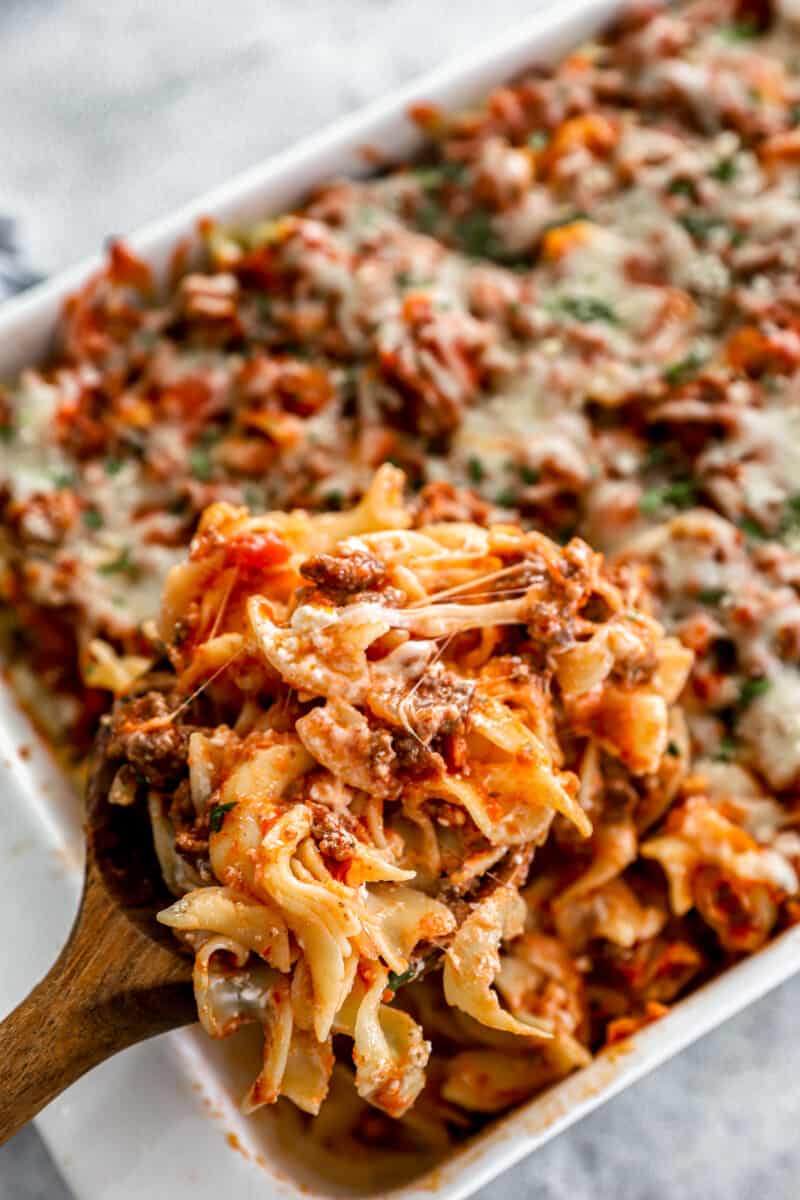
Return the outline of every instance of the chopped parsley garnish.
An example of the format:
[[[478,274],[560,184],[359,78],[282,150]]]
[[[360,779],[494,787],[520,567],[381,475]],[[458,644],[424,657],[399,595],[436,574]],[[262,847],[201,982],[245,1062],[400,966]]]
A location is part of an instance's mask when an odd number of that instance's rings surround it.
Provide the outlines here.
[[[695,187],[694,181],[684,177],[679,177],[670,181],[667,190],[670,194],[677,195],[683,194],[694,197]]]
[[[210,831],[215,833],[221,830],[223,823],[225,814],[236,806],[237,801],[233,801],[223,804],[216,804],[211,808],[209,816],[209,827]]]
[[[547,145],[550,139],[548,133],[544,131],[535,131],[527,138],[527,143],[530,148],[536,150],[541,150]]]
[[[767,532],[759,523],[749,516],[744,516],[739,520],[738,525],[744,534],[752,540],[759,541],[765,540],[768,536]]]
[[[533,485],[539,482],[540,478],[540,471],[536,468],[524,464],[519,467],[519,474],[523,483],[527,485]]]
[[[247,484],[244,489],[243,494],[244,502],[251,511],[260,508],[263,504],[263,494],[257,487],[251,484]]]
[[[103,517],[99,511],[95,509],[86,509],[83,513],[83,522],[90,530],[97,530],[103,527],[104,523]]]
[[[98,569],[101,574],[106,575],[125,573],[131,575],[135,574],[138,569],[135,563],[131,560],[130,553],[130,547],[127,546],[122,549],[117,557],[109,562],[100,566]]]
[[[421,967],[420,964],[411,964],[405,971],[399,974],[392,971],[389,972],[387,982],[388,988],[395,992],[401,987],[413,981],[419,975]]]
[[[513,489],[507,488],[502,491],[496,496],[495,503],[499,506],[505,508],[512,508],[516,507],[517,497],[516,493]]]
[[[737,42],[750,40],[757,36],[759,31],[756,22],[749,20],[742,20],[733,22],[720,28],[719,32],[719,36],[725,40],[731,42]]]
[[[684,383],[703,367],[706,361],[706,356],[696,351],[691,351],[686,357],[671,364],[664,369],[663,376],[664,380],[672,386],[678,386]]]
[[[8,444],[14,439],[15,433],[14,427],[6,424],[7,425],[0,425],[0,441]]]
[[[647,447],[645,458],[645,467],[652,469],[666,464],[671,457],[668,448],[663,445],[657,444],[652,444]]]
[[[106,474],[112,477],[117,475],[122,469],[125,463],[121,459],[114,457],[107,457],[104,462],[104,467]]]
[[[440,207],[429,195],[425,194],[417,208],[416,217],[417,225],[422,232],[428,234],[433,234],[437,227],[441,214]]]
[[[716,180],[720,182],[727,183],[734,179],[737,173],[737,167],[734,157],[722,158],[710,171],[709,175]]]
[[[53,471],[51,478],[56,489],[61,490],[73,487],[76,482],[76,474],[72,471]]]
[[[695,211],[679,215],[676,219],[690,235],[700,241],[705,240],[712,231],[725,225],[725,221],[719,216],[708,213]]]
[[[256,298],[256,303],[258,315],[262,320],[267,321],[271,320],[272,314],[272,298],[266,294],[259,294]]]
[[[790,121],[793,126],[800,124],[800,104],[793,106],[790,111]]]
[[[329,510],[338,511],[342,509],[344,501],[344,497],[342,492],[338,490],[331,490],[324,494],[322,498],[324,504]]]
[[[207,447],[197,446],[191,450],[189,457],[189,463],[192,474],[198,481],[207,482],[211,479],[213,473],[214,465],[213,460]]]
[[[470,479],[473,483],[480,484],[485,478],[486,474],[484,466],[479,458],[473,456],[468,461],[467,468]]]
[[[439,167],[434,166],[432,167],[423,167],[415,168],[412,173],[413,177],[419,184],[425,190],[438,188],[442,183],[444,179],[443,173]]]
[[[690,480],[680,480],[670,484],[650,489],[643,494],[639,502],[639,510],[644,515],[654,515],[666,506],[673,506],[682,509],[691,507],[697,501],[697,495],[694,483]]]
[[[736,746],[736,742],[734,738],[731,734],[726,734],[720,739],[717,750],[716,758],[721,761],[729,761],[735,752]]]
[[[503,246],[492,224],[491,214],[485,208],[477,208],[457,221],[454,226],[454,233],[467,256],[475,258],[497,258],[502,254]]]
[[[463,178],[467,168],[465,163],[451,161],[447,161],[434,165],[417,167],[412,170],[411,174],[424,190],[434,190],[449,182],[456,182]]]
[[[680,757],[680,750],[678,746],[674,741],[669,741],[666,753],[672,757]]]
[[[785,503],[780,526],[780,531],[781,535],[794,534],[800,532],[800,492],[788,497]]]
[[[716,589],[710,588],[699,591],[698,598],[701,603],[708,605],[718,605],[722,599],[724,599],[727,593],[725,589]]]
[[[765,677],[752,677],[745,680],[740,689],[737,705],[740,710],[748,707],[756,698],[761,696],[769,690],[770,686],[770,680]]]
[[[541,233],[544,234],[550,231],[573,223],[580,220],[590,220],[589,214],[581,210],[573,210],[562,216],[554,219],[546,223],[542,228]]]
[[[558,306],[562,312],[581,322],[603,321],[612,324],[619,324],[619,319],[611,306],[598,298],[587,296],[573,296],[560,299]]]

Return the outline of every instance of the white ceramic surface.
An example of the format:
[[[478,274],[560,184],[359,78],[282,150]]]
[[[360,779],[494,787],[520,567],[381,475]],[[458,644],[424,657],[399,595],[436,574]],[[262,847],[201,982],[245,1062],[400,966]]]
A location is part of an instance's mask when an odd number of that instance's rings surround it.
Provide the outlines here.
[[[300,1139],[282,1133],[270,1112],[254,1122],[239,1117],[234,1099],[242,1069],[241,1056],[187,1032],[147,1044],[94,1071],[45,1112],[38,1122],[69,1184],[83,1200],[130,1200],[141,1195],[194,1197],[296,1195],[296,1184],[330,1194],[338,1189],[319,1176]],[[239,220],[285,206],[316,180],[362,166],[357,148],[368,142],[400,155],[413,147],[415,136],[402,117],[408,102],[421,97],[458,105],[529,63],[560,52],[604,19],[612,4],[571,2],[547,8],[511,34],[284,154],[130,240],[157,264],[201,212]],[[47,967],[67,933],[77,901],[80,869],[80,836],[77,806],[8,697],[0,696],[0,776],[5,810],[4,837],[0,848],[6,927],[15,931],[13,952],[0,975],[0,1011],[8,1010]],[[464,1197],[596,1105],[800,968],[800,935],[795,931],[681,1004],[664,1020],[639,1035],[632,1049],[599,1061],[499,1124],[423,1182],[403,1192],[407,1200],[431,1196]],[[0,374],[5,374],[47,352],[60,300],[90,268],[87,264],[29,294],[0,313]],[[339,1189],[340,1194],[379,1194],[391,1180],[381,1169],[372,1185],[363,1176]]]

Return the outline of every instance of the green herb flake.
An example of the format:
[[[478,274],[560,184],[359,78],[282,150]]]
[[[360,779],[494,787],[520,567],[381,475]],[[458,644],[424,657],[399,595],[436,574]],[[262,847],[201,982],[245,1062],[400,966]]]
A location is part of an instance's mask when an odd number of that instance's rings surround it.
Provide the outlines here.
[[[113,477],[119,474],[123,468],[124,464],[123,460],[115,457],[107,457],[104,462],[104,470],[108,476]]]
[[[62,490],[74,487],[76,482],[76,476],[74,471],[54,471],[51,476],[55,489]]]
[[[221,830],[223,823],[225,814],[232,810],[237,805],[236,800],[222,804],[216,804],[211,808],[209,816],[209,828],[211,832],[216,833]]]
[[[694,197],[695,189],[694,181],[684,177],[679,177],[670,181],[667,190],[669,194],[676,195],[684,195]]]
[[[251,511],[261,509],[263,505],[263,494],[259,488],[252,484],[247,484],[244,489],[243,494],[244,502]]]
[[[783,536],[797,534],[800,530],[800,492],[788,497],[785,503],[780,526],[780,534]]]
[[[99,572],[104,575],[109,575],[125,573],[128,574],[135,574],[138,569],[135,563],[131,560],[129,547],[123,547],[118,556],[114,559],[98,568]]]
[[[506,508],[515,508],[517,501],[517,494],[513,489],[509,488],[500,492],[495,498],[495,502],[499,507]]]
[[[736,176],[737,172],[737,166],[734,157],[720,159],[709,172],[710,177],[720,182],[725,183],[731,182]]]
[[[561,311],[576,320],[583,322],[603,321],[610,324],[616,325],[620,323],[617,315],[609,304],[597,298],[588,296],[574,296],[561,299],[558,306]]]
[[[703,604],[713,606],[718,604],[724,599],[727,594],[726,589],[716,589],[711,588],[698,591],[698,599]]]
[[[13,426],[8,424],[0,425],[0,441],[1,441],[7,444],[13,441],[15,434],[15,430]]]
[[[669,741],[667,748],[667,754],[672,757],[680,757],[680,750],[678,746],[674,741]]]
[[[750,539],[754,541],[761,541],[766,540],[768,536],[767,532],[759,523],[749,516],[744,516],[739,520],[738,525],[741,531]]]
[[[706,356],[696,351],[692,351],[686,357],[671,364],[664,369],[662,378],[671,386],[680,386],[690,378],[706,364]]]
[[[440,187],[444,181],[445,177],[440,167],[434,166],[429,167],[419,167],[414,169],[411,173],[413,177],[423,190],[434,190]]]
[[[748,707],[754,700],[767,692],[771,686],[769,678],[764,677],[752,677],[745,680],[741,686],[737,703],[740,710]]]
[[[457,221],[454,226],[454,234],[466,254],[473,258],[497,258],[502,252],[502,244],[494,229],[490,212],[483,208],[477,208]]]
[[[726,41],[734,43],[751,40],[756,37],[759,31],[756,23],[751,20],[742,20],[733,22],[721,27],[718,32],[720,37]]]
[[[420,964],[412,964],[403,972],[399,974],[392,971],[388,972],[387,985],[388,988],[395,992],[400,988],[412,982],[420,973]]]
[[[530,134],[527,140],[528,147],[534,150],[542,150],[549,142],[550,138],[547,132],[539,130]]]
[[[335,511],[341,511],[344,503],[344,497],[342,492],[338,490],[331,490],[324,494],[322,498],[325,506],[328,510]]]
[[[666,506],[673,506],[680,509],[688,508],[696,503],[697,495],[694,483],[690,480],[681,480],[670,484],[650,489],[643,494],[639,503],[639,509],[642,514],[648,516],[654,515]]]
[[[571,211],[546,223],[542,228],[541,233],[543,235],[550,231],[573,223],[580,220],[591,220],[590,215],[581,210],[571,210]]]
[[[208,482],[212,477],[214,466],[213,460],[207,447],[197,445],[193,448],[189,456],[189,463],[192,475],[200,482]]]
[[[104,526],[104,519],[99,511],[95,509],[85,509],[82,515],[84,524],[91,530],[98,530]]]
[[[645,467],[649,469],[654,469],[665,465],[669,460],[671,456],[668,450],[665,446],[658,444],[654,444],[647,447],[645,455]]]
[[[733,756],[736,749],[736,743],[734,738],[731,734],[726,734],[720,739],[715,757],[720,761],[728,762]]]
[[[529,486],[537,484],[540,480],[540,472],[537,468],[524,464],[519,467],[519,475],[523,483]]]
[[[439,205],[431,198],[426,194],[422,199],[417,208],[416,217],[416,221],[419,228],[423,233],[430,235],[436,231],[441,215],[441,210]]]
[[[455,183],[462,179],[467,169],[464,163],[452,161],[445,161],[436,165],[415,167],[411,172],[412,177],[417,181],[423,190],[435,190],[447,183]]]
[[[478,457],[473,456],[468,461],[467,468],[469,477],[472,482],[479,485],[486,477],[486,472],[483,463]]]
[[[695,211],[678,215],[677,220],[688,233],[698,241],[703,241],[715,230],[725,225],[724,219],[714,214]]]

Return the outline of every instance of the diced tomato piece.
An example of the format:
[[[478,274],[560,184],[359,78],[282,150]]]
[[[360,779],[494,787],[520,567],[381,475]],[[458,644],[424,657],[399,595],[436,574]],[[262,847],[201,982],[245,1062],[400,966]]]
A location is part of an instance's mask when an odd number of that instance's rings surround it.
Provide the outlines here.
[[[282,565],[289,559],[289,550],[284,541],[275,533],[269,530],[246,532],[232,540],[227,551],[230,563],[246,571],[261,571]]]

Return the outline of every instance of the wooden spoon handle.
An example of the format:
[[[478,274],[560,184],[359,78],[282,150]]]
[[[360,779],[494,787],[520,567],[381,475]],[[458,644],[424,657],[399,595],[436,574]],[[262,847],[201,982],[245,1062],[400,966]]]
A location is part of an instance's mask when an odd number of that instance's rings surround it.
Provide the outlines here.
[[[0,1091],[0,1144],[8,1139],[57,1095],[94,1066],[118,1051],[147,1038],[197,1020],[189,981],[190,966],[138,933],[121,912],[110,906],[94,869],[89,867],[81,909],[66,946],[48,974],[0,1026],[0,1061],[3,1070]]]
[[[46,976],[0,1026],[0,1060],[3,1064],[3,1085],[0,1091],[0,1144],[10,1137],[57,1095],[110,1052],[95,1035],[90,1022],[86,1021],[68,986],[69,956],[62,956]]]

